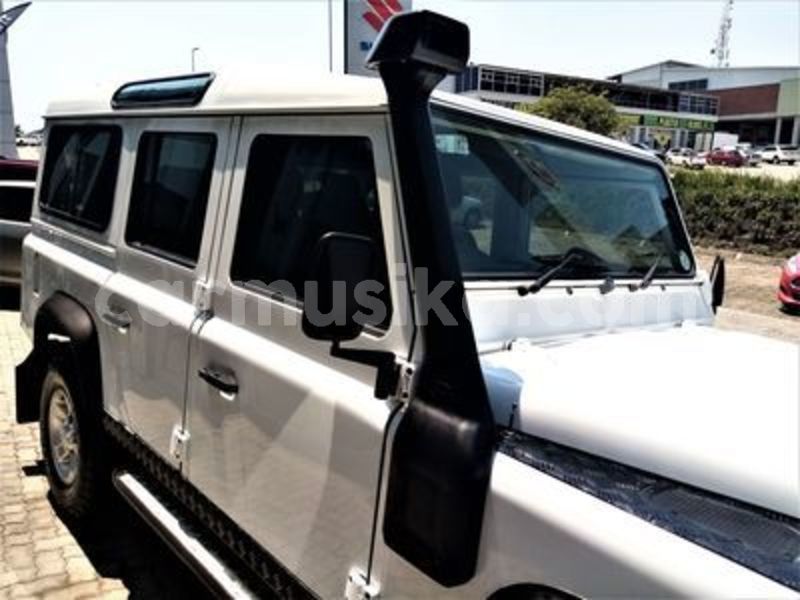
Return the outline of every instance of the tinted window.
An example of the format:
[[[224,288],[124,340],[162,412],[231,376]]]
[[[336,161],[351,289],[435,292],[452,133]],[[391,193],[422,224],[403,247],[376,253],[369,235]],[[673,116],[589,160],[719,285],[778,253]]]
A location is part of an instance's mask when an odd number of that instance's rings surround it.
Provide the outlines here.
[[[202,236],[216,147],[216,137],[212,134],[186,133],[144,133],[140,139],[126,233],[126,241],[130,245],[154,252],[186,265],[193,265],[197,260]]]
[[[345,137],[303,137],[262,135],[254,140],[250,154],[231,272],[232,280],[271,287],[282,294],[302,301],[305,281],[317,241],[328,232],[344,232],[373,238],[382,257],[380,273],[376,273],[376,278],[383,286],[383,294],[378,295],[387,307],[386,316],[378,326],[388,323],[390,309],[375,174],[370,142],[367,138]]]
[[[117,175],[121,142],[121,133],[119,128],[111,126],[54,126],[48,135],[45,168],[40,197],[40,205],[43,212],[49,213],[98,231],[105,230],[110,218]]]
[[[0,183],[0,220],[16,221],[25,222],[30,220],[33,196],[33,187],[27,187],[11,186],[7,184]]]

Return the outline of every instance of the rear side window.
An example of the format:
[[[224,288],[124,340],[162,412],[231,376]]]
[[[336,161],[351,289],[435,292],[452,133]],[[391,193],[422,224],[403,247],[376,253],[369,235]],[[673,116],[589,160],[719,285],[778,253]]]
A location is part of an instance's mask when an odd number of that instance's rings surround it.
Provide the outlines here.
[[[316,244],[328,232],[354,233],[373,239],[382,257],[380,271],[376,275],[384,290],[377,295],[387,309],[384,318],[370,324],[382,327],[387,325],[391,314],[374,166],[370,140],[360,137],[284,136],[260,135],[253,141],[249,158],[231,272],[232,280],[275,290],[285,299],[292,297],[297,301],[302,301],[305,281]]]
[[[212,134],[200,133],[146,132],[140,139],[126,231],[126,241],[129,245],[149,251],[188,266],[193,266],[197,260],[202,237],[216,148],[216,137]]]
[[[33,188],[16,186],[0,182],[0,220],[26,222],[30,220],[33,197]]]
[[[55,126],[49,131],[40,199],[41,210],[96,231],[104,231],[108,225],[112,210],[119,160],[122,135],[120,129],[114,126]]]

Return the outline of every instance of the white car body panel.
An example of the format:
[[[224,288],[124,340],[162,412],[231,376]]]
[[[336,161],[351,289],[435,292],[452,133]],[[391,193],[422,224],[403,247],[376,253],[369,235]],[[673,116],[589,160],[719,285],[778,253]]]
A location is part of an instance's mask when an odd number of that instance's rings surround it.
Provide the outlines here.
[[[613,291],[603,294],[599,292],[600,280],[554,281],[537,294],[520,298],[516,287],[530,282],[467,282],[468,306],[479,348],[490,349],[519,338],[545,340],[619,331],[656,325],[667,326],[688,322],[711,325],[714,315],[709,303],[710,291],[705,274],[701,273],[693,280],[657,280],[645,290],[631,292],[626,285],[638,280],[620,280]]]
[[[518,378],[519,429],[530,434],[798,518],[800,514],[800,437],[797,424],[800,419],[800,346],[750,335],[705,327],[687,326],[651,331],[641,330],[601,336],[590,336],[570,342],[538,345],[522,341],[514,343],[511,350],[484,356],[489,381],[493,372],[514,373]]]

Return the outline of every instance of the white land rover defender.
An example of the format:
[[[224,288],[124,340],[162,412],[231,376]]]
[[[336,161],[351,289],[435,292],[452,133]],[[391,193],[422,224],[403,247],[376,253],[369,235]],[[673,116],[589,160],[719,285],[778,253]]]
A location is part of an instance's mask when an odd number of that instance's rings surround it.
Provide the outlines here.
[[[723,285],[723,266],[710,278],[698,270],[668,175],[657,159],[626,144],[498,107],[432,91],[445,75],[464,69],[470,48],[466,26],[430,12],[397,15],[387,24],[370,58],[382,78],[325,77],[296,82],[251,73],[243,80],[205,74],[129,83],[93,96],[54,102],[49,109],[31,233],[24,242],[23,322],[34,348],[17,370],[17,419],[38,422],[53,499],[72,519],[90,519],[112,484],[220,595],[339,598],[789,598],[800,592],[800,501],[798,431],[798,348],[792,345],[712,328]],[[465,204],[480,209],[466,220]]]

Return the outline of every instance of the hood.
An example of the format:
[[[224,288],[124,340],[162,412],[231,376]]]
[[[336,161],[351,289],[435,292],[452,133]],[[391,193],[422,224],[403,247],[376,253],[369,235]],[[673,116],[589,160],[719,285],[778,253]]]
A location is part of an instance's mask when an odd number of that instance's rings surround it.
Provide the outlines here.
[[[482,356],[487,382],[498,422],[511,425],[518,430],[800,519],[800,345],[704,326],[684,326],[655,331],[640,331],[591,336],[567,342],[544,344],[516,340],[508,350]]]

